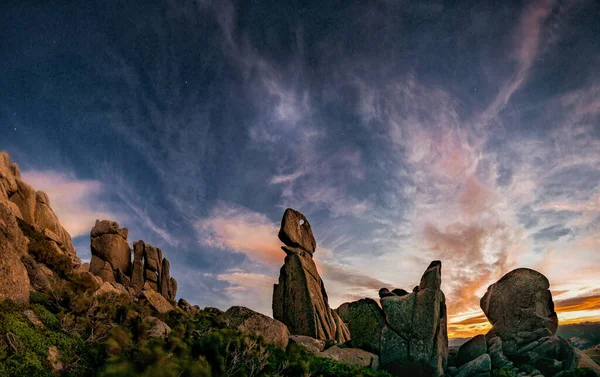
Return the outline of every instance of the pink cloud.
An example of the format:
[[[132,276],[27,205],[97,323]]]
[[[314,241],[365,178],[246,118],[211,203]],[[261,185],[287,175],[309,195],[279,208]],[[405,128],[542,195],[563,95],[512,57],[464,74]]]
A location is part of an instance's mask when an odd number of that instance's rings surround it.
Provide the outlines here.
[[[56,171],[39,171],[32,170],[22,172],[22,179],[38,191],[44,191],[49,195],[50,205],[57,215],[61,224],[73,238],[82,235],[88,234],[95,223],[95,219],[112,219],[117,220],[118,216],[102,207],[102,204],[98,198],[103,192],[104,188],[101,182],[94,180],[81,180],[76,178],[71,174],[63,173]]]

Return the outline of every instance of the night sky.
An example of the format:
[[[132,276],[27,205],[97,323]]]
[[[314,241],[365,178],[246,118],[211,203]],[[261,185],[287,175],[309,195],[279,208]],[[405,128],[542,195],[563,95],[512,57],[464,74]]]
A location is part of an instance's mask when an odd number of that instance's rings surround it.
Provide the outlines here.
[[[140,239],[162,248],[180,285],[178,295],[201,307],[244,305],[271,316],[271,294],[285,255],[276,234],[284,209],[290,206],[304,213],[312,224],[318,247],[315,256],[333,307],[363,297],[376,297],[379,287],[412,289],[432,259],[443,260],[443,286],[448,302],[451,336],[470,335],[487,327],[478,305],[487,286],[515,267],[531,267],[547,275],[562,323],[600,319],[600,2],[593,0],[555,1],[282,1],[278,0],[96,1],[8,1],[0,4],[0,146],[20,165],[26,182],[49,193],[52,206],[71,235],[81,259],[90,259],[89,232],[96,218],[115,220],[130,230],[129,242]]]

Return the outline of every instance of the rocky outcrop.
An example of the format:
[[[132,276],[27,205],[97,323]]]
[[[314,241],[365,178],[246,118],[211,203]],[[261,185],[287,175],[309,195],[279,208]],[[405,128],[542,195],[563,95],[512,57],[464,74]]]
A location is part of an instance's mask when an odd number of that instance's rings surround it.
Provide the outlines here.
[[[425,272],[416,291],[402,296],[392,295],[387,295],[381,298],[381,304],[387,320],[387,325],[382,332],[380,356],[381,367],[396,375],[400,375],[413,368],[413,375],[434,376],[442,376],[446,367],[448,353],[447,320],[445,297],[440,287],[441,283],[441,262],[433,261]]]
[[[466,342],[460,347],[457,354],[455,358],[455,363],[458,368],[465,364],[477,358],[482,355],[488,352],[486,339],[484,335],[477,335]]]
[[[273,317],[286,325],[292,334],[309,336],[317,339],[332,340],[341,343],[349,341],[349,331],[347,327],[335,312],[331,310],[323,282],[318,272],[312,256],[316,249],[316,245],[309,222],[304,215],[292,209],[287,209],[284,214],[279,235],[280,240],[286,245],[281,248],[287,254],[284,265],[280,270],[279,283],[274,285],[273,304]]]
[[[325,341],[323,340],[315,339],[307,336],[297,335],[293,335],[289,337],[289,346],[292,347],[296,346],[302,349],[308,353],[313,355],[317,354],[325,349]]]
[[[552,335],[556,332],[558,325],[558,320],[549,288],[550,284],[547,278],[539,272],[525,268],[519,268],[506,274],[497,282],[490,286],[480,302],[481,308],[490,322],[493,326],[491,334],[499,336],[505,341],[523,338],[519,333],[526,333],[534,330],[545,329],[549,330],[543,335]]]
[[[137,296],[141,294],[145,287],[160,294],[172,304],[175,303],[177,288],[177,281],[170,276],[170,263],[167,258],[163,258],[162,250],[140,241],[134,242],[132,251],[127,241],[128,233],[128,228],[121,228],[117,222],[108,220],[97,220],[90,233],[92,258],[89,271],[106,282],[119,284],[132,295]]]
[[[386,326],[386,321],[385,314],[376,301],[370,298],[366,298],[354,302],[342,304],[336,311],[340,317],[349,329],[351,338],[350,343],[352,347],[359,348],[374,353],[379,354],[381,346],[382,331]]]
[[[518,369],[524,365],[536,368],[538,375],[549,376],[560,376],[570,370],[584,365],[600,377],[600,369],[592,360],[589,365],[585,359],[581,364],[574,360],[583,360],[567,340],[554,335],[558,326],[558,321],[549,287],[549,280],[540,273],[531,269],[521,268],[509,272],[498,281],[490,286],[479,304],[493,326],[486,336],[489,357],[493,368],[511,368],[520,375],[526,374]]]
[[[20,302],[27,302],[29,299],[30,285],[30,281],[26,267],[22,262],[22,257],[27,256],[27,245],[28,241],[19,228],[17,221],[6,200],[0,200],[0,300],[9,299]]]
[[[70,236],[66,230],[62,227],[56,215],[50,206],[50,201],[47,194],[42,191],[37,191],[28,184],[21,180],[21,175],[18,165],[12,162],[6,152],[0,152],[0,202],[4,203],[5,208],[11,213],[14,218],[21,220],[33,227],[38,233],[42,233],[56,251],[60,253],[68,255],[72,262],[74,268],[77,268],[81,263],[77,255]]]
[[[262,337],[268,342],[272,343],[278,347],[285,349],[287,346],[290,334],[288,328],[281,322],[241,306],[234,306],[227,310],[224,315],[229,327],[235,328],[242,332],[249,333]]]
[[[167,338],[170,332],[171,332],[171,328],[166,324],[162,321],[155,317],[151,316],[147,316],[143,318],[143,322],[149,326],[149,328],[146,333],[150,338]]]

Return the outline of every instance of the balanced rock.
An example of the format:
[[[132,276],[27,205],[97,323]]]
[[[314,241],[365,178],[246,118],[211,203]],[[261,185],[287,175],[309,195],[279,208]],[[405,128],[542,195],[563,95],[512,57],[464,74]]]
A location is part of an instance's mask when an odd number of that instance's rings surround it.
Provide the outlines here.
[[[242,306],[234,306],[226,311],[224,317],[230,327],[235,328],[242,332],[249,333],[263,337],[267,342],[272,343],[278,347],[285,349],[287,345],[290,334],[288,328],[281,322]]]
[[[287,246],[295,248],[299,248],[306,251],[312,255],[316,248],[316,242],[310,225],[306,217],[301,213],[293,209],[287,208],[282,219],[281,226],[278,236],[281,241]]]
[[[117,280],[117,276],[116,271],[120,269],[124,274],[130,274],[131,266],[131,251],[126,239],[122,236],[128,234],[126,230],[113,232],[114,227],[119,229],[119,224],[113,221],[105,220],[100,221],[98,219],[95,226],[91,229],[91,247],[92,259],[90,265],[90,272],[99,276],[105,281],[112,282]]]
[[[335,312],[331,310],[323,282],[318,272],[312,256],[316,248],[316,245],[309,222],[304,215],[292,209],[287,209],[284,214],[279,237],[285,244],[282,248],[287,255],[283,266],[280,271],[279,283],[274,285],[273,304],[273,317],[286,325],[292,334],[309,336],[317,339],[332,340],[342,343],[349,340],[350,335],[347,327]]]
[[[381,305],[386,317],[388,326],[383,329],[381,341],[380,362],[382,367],[395,375],[401,375],[410,372],[415,376],[442,376],[447,365],[448,349],[447,324],[447,317],[444,293],[441,290],[441,265],[440,261],[433,261],[424,274],[417,291],[403,296],[392,295],[381,298]]]
[[[530,332],[540,329],[547,329],[551,335],[556,332],[558,325],[558,319],[555,311],[551,293],[549,289],[549,280],[539,272],[525,268],[519,268],[506,274],[497,282],[489,286],[487,291],[480,301],[481,308],[493,327],[490,333],[501,337],[504,342],[519,338],[518,334],[522,332]]]

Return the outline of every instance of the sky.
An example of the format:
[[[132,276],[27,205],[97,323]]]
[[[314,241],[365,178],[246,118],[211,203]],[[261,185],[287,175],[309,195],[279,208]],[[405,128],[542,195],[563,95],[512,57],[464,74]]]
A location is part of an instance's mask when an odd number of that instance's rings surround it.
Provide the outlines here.
[[[516,267],[534,268],[548,277],[561,324],[600,320],[600,16],[600,3],[594,0],[477,2],[375,0],[338,1],[214,0],[110,1],[4,1],[0,8],[0,146],[20,165],[25,181],[45,191],[83,260],[90,259],[89,232],[96,219],[111,219],[130,229],[129,242],[140,239],[162,248],[179,283],[178,295],[201,307],[243,305],[271,316],[272,284],[276,282],[285,256],[277,236],[282,214],[288,206],[305,213],[317,240],[315,258],[333,307],[364,297],[376,297],[380,287],[412,289],[431,260],[441,260],[451,337],[470,336],[490,328],[478,305],[488,286]]]

